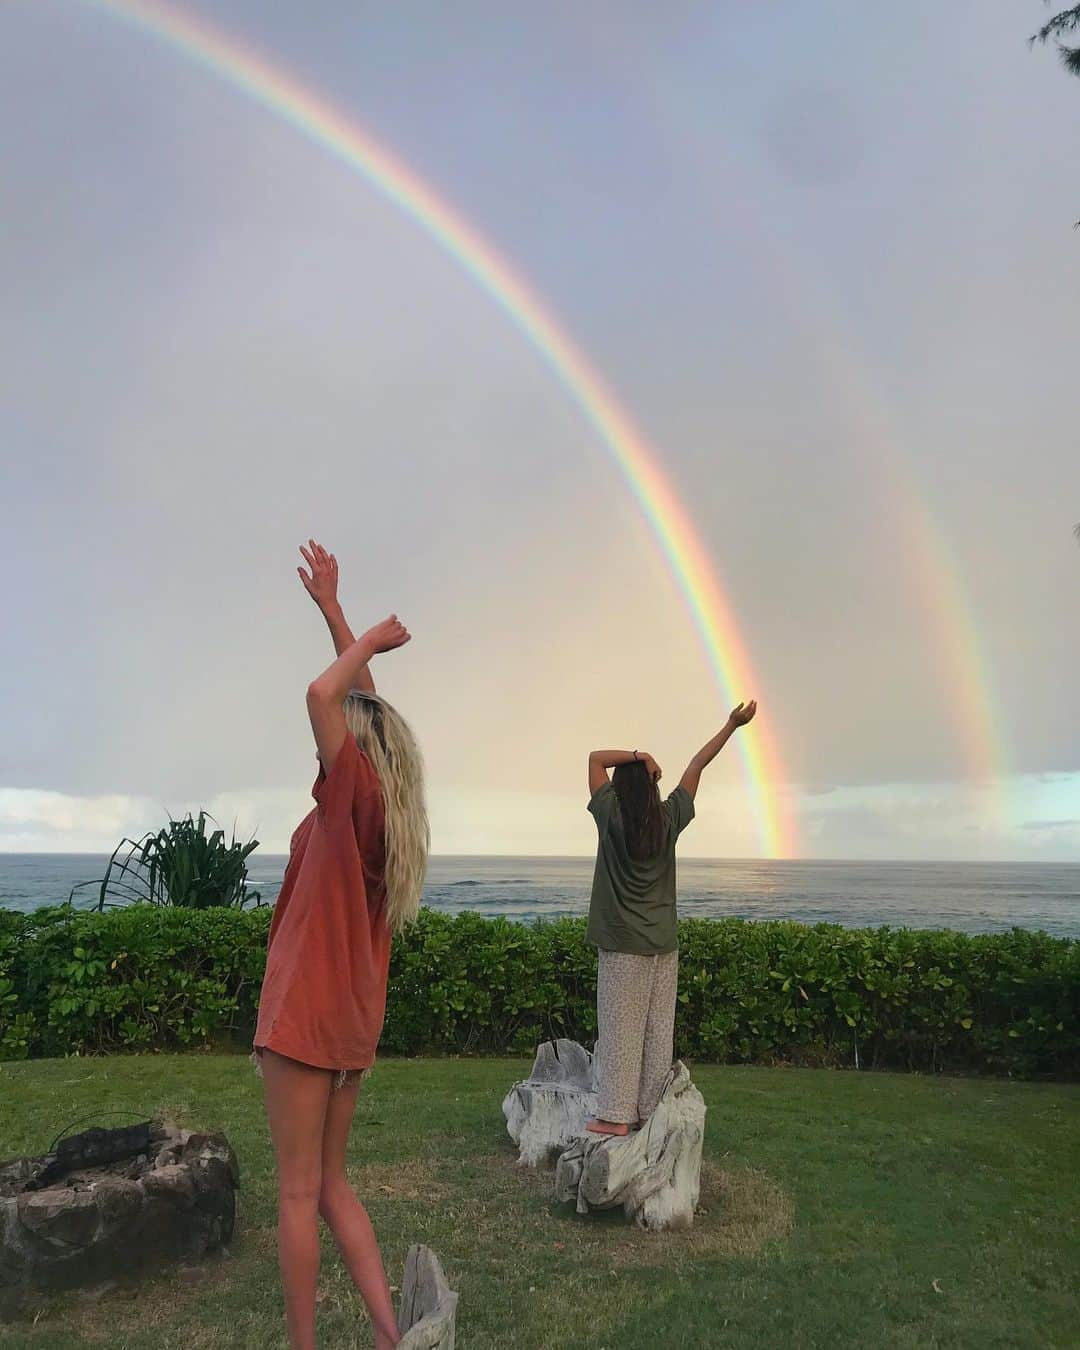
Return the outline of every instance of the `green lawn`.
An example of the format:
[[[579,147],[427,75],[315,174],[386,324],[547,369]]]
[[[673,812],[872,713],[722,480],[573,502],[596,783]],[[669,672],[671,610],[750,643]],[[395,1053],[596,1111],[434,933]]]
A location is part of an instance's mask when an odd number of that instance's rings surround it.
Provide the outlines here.
[[[1078,1347],[1080,1339],[1080,1087],[815,1071],[701,1067],[693,1074],[709,1105],[701,1216],[690,1234],[650,1237],[615,1220],[582,1219],[549,1199],[549,1180],[516,1170],[499,1107],[504,1091],[529,1065],[512,1060],[384,1060],[364,1087],[353,1135],[354,1180],[372,1213],[395,1282],[408,1244],[420,1240],[436,1248],[460,1297],[458,1341],[462,1349],[651,1350],[655,1347]],[[0,1157],[42,1150],[66,1123],[97,1110],[125,1107],[227,1132],[239,1155],[243,1184],[237,1237],[227,1258],[157,1277],[141,1290],[43,1297],[28,1307],[26,1320],[0,1328],[4,1350],[106,1346],[124,1350],[284,1346],[273,1237],[275,1186],[258,1085],[244,1057],[188,1055],[42,1061],[0,1066]],[[328,1243],[322,1278],[319,1344],[343,1349],[371,1345],[359,1302]]]

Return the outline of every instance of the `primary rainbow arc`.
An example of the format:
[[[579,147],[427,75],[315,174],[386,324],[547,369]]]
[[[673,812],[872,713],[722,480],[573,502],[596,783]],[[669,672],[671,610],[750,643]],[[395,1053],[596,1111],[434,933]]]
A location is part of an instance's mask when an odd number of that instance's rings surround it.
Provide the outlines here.
[[[351,120],[278,67],[203,20],[159,0],[83,0],[90,5],[138,27],[175,48],[240,89],[360,173],[436,239],[514,321],[575,400],[614,459],[650,527],[683,596],[713,674],[728,705],[754,694],[757,688],[744,642],[701,538],[653,450],[588,361],[531,290],[488,243],[411,170]],[[753,806],[762,852],[769,857],[788,857],[797,850],[794,818],[779,790],[787,778],[767,717],[760,715],[753,727],[739,734],[738,743],[753,794]]]

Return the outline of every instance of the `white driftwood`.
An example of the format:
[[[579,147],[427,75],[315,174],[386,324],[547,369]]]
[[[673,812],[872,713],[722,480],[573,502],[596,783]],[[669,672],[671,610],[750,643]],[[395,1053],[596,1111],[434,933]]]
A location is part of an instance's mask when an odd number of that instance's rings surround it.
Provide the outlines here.
[[[706,1106],[701,1095],[691,1081],[687,1068],[680,1060],[673,1067],[657,1107],[644,1125],[630,1135],[610,1137],[586,1135],[572,1143],[558,1158],[555,1183],[556,1198],[562,1202],[574,1200],[579,1213],[622,1206],[628,1218],[647,1230],[690,1228],[700,1194],[700,1170]]]
[[[584,1135],[586,1121],[596,1113],[597,1101],[592,1055],[576,1042],[564,1039],[539,1045],[529,1078],[514,1084],[504,1099],[502,1106],[509,1134],[519,1149],[519,1163],[532,1167],[544,1164],[563,1151],[576,1139]]]
[[[450,1289],[440,1263],[429,1247],[413,1244],[407,1254],[398,1314],[399,1350],[455,1350],[455,1322],[458,1294]]]

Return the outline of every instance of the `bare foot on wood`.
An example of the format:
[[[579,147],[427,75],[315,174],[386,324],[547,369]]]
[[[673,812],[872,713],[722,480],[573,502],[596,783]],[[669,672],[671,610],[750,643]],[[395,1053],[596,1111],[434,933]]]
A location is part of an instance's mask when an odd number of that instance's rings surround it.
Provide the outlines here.
[[[613,1122],[597,1118],[588,1120],[586,1127],[588,1131],[595,1134],[613,1136],[624,1136],[629,1134],[631,1128],[627,1123],[619,1122]]]

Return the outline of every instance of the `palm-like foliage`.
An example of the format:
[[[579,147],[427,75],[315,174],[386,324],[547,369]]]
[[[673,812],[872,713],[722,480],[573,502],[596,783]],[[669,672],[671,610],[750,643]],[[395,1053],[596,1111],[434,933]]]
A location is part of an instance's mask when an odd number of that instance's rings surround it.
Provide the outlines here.
[[[1059,40],[1065,35],[1075,33],[1080,29],[1080,4],[1072,8],[1061,11],[1048,20],[1031,38],[1032,43],[1038,42],[1044,44],[1052,40],[1055,42],[1064,65],[1069,72],[1080,76],[1080,47],[1071,47]]]
[[[97,909],[133,902],[201,909],[221,907],[243,907],[247,902],[262,903],[258,892],[247,887],[246,859],[258,845],[257,839],[241,844],[234,835],[228,844],[220,827],[206,834],[207,812],[200,811],[197,820],[189,816],[179,820],[170,818],[167,827],[136,840],[123,838],[111,855],[103,879],[83,882],[72,888],[68,902],[82,887],[98,886]]]
[[[1072,47],[1059,40],[1065,35],[1076,33],[1080,28],[1080,4],[1071,8],[1060,11],[1049,19],[1030,39],[1031,45],[1037,42],[1044,45],[1050,41],[1054,41],[1066,70],[1075,75],[1080,76],[1080,46]],[[1080,221],[1075,221],[1073,229],[1080,229]]]

